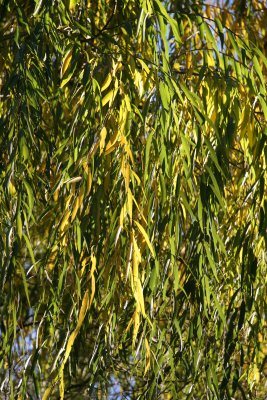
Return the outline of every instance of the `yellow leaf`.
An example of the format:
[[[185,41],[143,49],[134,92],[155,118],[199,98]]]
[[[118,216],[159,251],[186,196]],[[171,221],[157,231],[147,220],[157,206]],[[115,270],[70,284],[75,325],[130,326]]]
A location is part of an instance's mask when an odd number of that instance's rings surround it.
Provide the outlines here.
[[[144,89],[142,75],[138,72],[140,71],[135,71],[135,73],[134,82],[138,90],[140,98],[141,96],[142,98],[143,91]]]
[[[82,277],[82,275],[83,275],[87,264],[88,264],[89,259],[90,258],[86,257],[82,260],[81,264],[82,266],[79,276]],[[82,256],[81,257],[82,259]]]
[[[69,193],[71,194],[67,197],[65,204],[65,209],[67,210],[69,206],[73,196],[73,193]]]
[[[129,188],[130,176],[130,168],[129,163],[125,159],[124,157],[122,158],[121,171],[125,181],[125,186],[127,192]]]
[[[134,233],[134,229],[132,232],[133,254],[132,275],[132,287],[134,296],[138,305],[138,309],[142,313],[144,317],[146,317],[144,299],[143,295],[143,291],[140,279],[139,278],[139,273],[138,268],[141,261],[141,253],[137,244]]]
[[[121,103],[121,104],[119,112],[119,130],[121,134],[122,135],[125,129],[125,125],[127,121],[127,116],[128,114],[126,102],[126,99],[124,98]]]
[[[17,215],[16,219],[17,225],[17,233],[20,239],[22,238],[22,221],[20,212],[18,212]]]
[[[140,307],[140,310],[143,316],[146,317],[145,306],[144,302],[143,291],[140,279],[138,278],[135,283],[134,286],[134,296],[136,300]]]
[[[192,66],[192,54],[189,50],[186,54],[186,69],[190,69]]]
[[[72,333],[71,334],[67,342],[66,349],[63,360],[58,373],[50,387],[46,389],[42,400],[48,400],[54,385],[59,379],[60,381],[60,395],[61,400],[64,398],[64,381],[62,385],[62,381],[64,378],[64,367],[68,359],[72,349],[75,340],[79,332],[89,307],[89,290],[86,290],[86,291],[83,298],[81,307],[79,313],[78,322],[76,327]]]
[[[67,226],[69,217],[70,217],[71,212],[69,211],[67,212],[66,212],[64,217],[60,225],[59,229],[61,232],[65,230],[63,229]]]
[[[144,69],[146,73],[149,74],[150,71],[149,68],[145,62],[141,59],[137,58],[137,61],[141,64],[143,71]]]
[[[137,174],[132,170],[133,171],[131,171],[138,185],[140,185],[141,181]]]
[[[139,230],[147,244],[147,245],[149,248],[154,258],[155,258],[155,253],[154,249],[146,232],[141,224],[136,221],[135,222]]]
[[[110,140],[107,144],[105,151],[105,155],[109,154],[110,153],[120,146],[120,143],[117,141],[116,141],[113,143],[112,144]]]
[[[51,385],[50,387],[46,389],[42,398],[42,400],[48,400],[50,399],[50,395],[53,387]]]
[[[139,330],[140,324],[140,308],[138,304],[137,303],[136,308],[133,318],[133,325],[134,323],[133,332],[133,338],[132,343],[133,347],[134,347],[137,335]]]
[[[101,129],[100,136],[100,155],[101,155],[103,151],[105,146],[105,142],[107,134],[107,130],[106,127],[104,127]]]
[[[56,189],[53,195],[53,198],[56,203],[58,200],[60,189],[59,187],[57,190]]]
[[[64,370],[62,369],[60,373],[59,380],[60,378],[59,388],[60,400],[64,400]]]
[[[128,142],[126,138],[123,134],[122,132],[121,135],[121,145],[125,147],[124,148],[126,152],[132,163],[134,163],[134,161],[132,153]]]
[[[135,282],[138,278],[138,268],[141,261],[141,254],[134,235],[134,229],[132,233],[133,252],[133,281]]]
[[[72,347],[76,338],[78,334],[79,330],[76,328],[71,334],[68,340],[65,353],[64,356],[63,362],[62,363],[61,368],[64,369],[64,366],[66,363],[70,354]]]
[[[130,320],[124,332],[126,334],[129,330],[131,326],[134,322],[134,314],[133,316]]]
[[[248,126],[250,119],[251,113],[251,109],[249,104],[246,104],[242,111],[241,117],[238,121],[238,128],[240,131],[240,136],[243,138],[246,132],[246,130]]]
[[[118,91],[118,89],[114,88],[116,89],[111,90],[106,94],[102,100],[102,106],[105,106],[108,102],[111,103],[113,102],[115,98]]]
[[[92,304],[95,292],[95,278],[94,273],[96,269],[96,258],[94,254],[92,254],[91,257],[91,262],[92,264],[90,273],[91,281],[91,294],[89,303],[89,307]]]
[[[80,327],[81,327],[88,309],[89,305],[89,290],[87,289],[85,293],[83,298],[81,307],[79,313],[77,328],[75,329],[80,329]]]
[[[69,3],[69,9],[72,13],[74,11],[77,3],[77,0],[70,0]]]
[[[138,204],[135,198],[134,199],[134,195],[132,198],[139,212],[139,213],[143,220],[146,225],[147,223],[147,222]]]
[[[89,307],[89,292],[87,289],[86,291],[83,298],[81,307],[79,313],[78,321],[77,325],[75,329],[71,334],[68,340],[64,357],[61,367],[61,369],[64,369],[64,366],[68,359],[73,345],[76,338],[78,334],[83,322]]]
[[[90,168],[88,171],[87,184],[87,189],[86,194],[88,195],[90,192],[92,184],[92,176]]]
[[[182,210],[182,214],[185,221],[186,219],[186,210],[183,204],[181,203],[180,202],[180,206]]]
[[[150,347],[147,339],[145,337],[145,341],[146,357],[146,364],[144,374],[145,376],[146,374],[150,368]]]
[[[247,124],[247,132],[250,149],[251,147],[252,149],[255,143],[255,136],[254,121],[251,121],[253,122]]]
[[[250,365],[249,372],[249,382],[251,387],[253,387],[255,383],[259,383],[260,379],[260,373],[259,369],[256,364],[255,362],[254,364]]]
[[[74,220],[79,208],[79,205],[80,201],[78,196],[75,200],[72,212],[71,213],[71,222],[73,222],[73,220]]]
[[[128,189],[127,196],[127,209],[130,221],[131,224],[132,222],[132,212],[133,198],[132,193],[130,189]]]
[[[11,181],[12,180],[9,180],[8,187],[8,191],[11,196],[14,196],[17,192],[15,187]]]
[[[209,67],[213,67],[215,66],[215,62],[214,58],[212,54],[213,53],[209,51],[206,53],[207,57],[207,62]]]
[[[126,93],[125,95],[125,104],[128,112],[131,112],[131,108],[130,99],[128,95]]]
[[[50,272],[51,271],[54,269],[55,264],[55,260],[58,253],[58,248],[57,244],[52,247],[51,252],[48,259],[47,268]]]
[[[121,210],[120,215],[120,226],[123,227],[124,218],[125,218],[127,210],[126,202],[125,202]]]
[[[120,142],[118,140],[119,133],[116,129],[115,132],[114,132],[106,146],[105,153],[105,155],[110,153],[111,152],[120,145]]]
[[[62,88],[68,83],[71,78],[73,74],[71,73],[64,79],[63,79],[60,85],[60,88]]]
[[[60,73],[60,78],[62,79],[66,72],[70,64],[72,57],[72,49],[70,49],[65,55],[63,59],[63,60]]]
[[[105,91],[109,86],[112,80],[112,76],[111,73],[109,73],[106,78],[101,88],[101,92]]]

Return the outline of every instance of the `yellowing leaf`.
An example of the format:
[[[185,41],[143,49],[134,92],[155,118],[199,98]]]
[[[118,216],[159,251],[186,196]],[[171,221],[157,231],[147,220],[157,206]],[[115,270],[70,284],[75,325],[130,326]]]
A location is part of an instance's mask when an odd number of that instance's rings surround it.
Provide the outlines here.
[[[29,212],[31,216],[32,212],[34,203],[34,197],[33,192],[31,186],[27,183],[29,182],[23,181],[24,186],[25,185],[28,197]]]
[[[72,212],[71,213],[71,222],[73,222],[73,220],[74,220],[79,208],[80,202],[79,198],[78,196],[75,200]]]
[[[109,154],[111,152],[117,147],[120,145],[119,141],[117,140],[118,138],[119,133],[118,130],[115,130],[106,146],[105,153],[105,154]]]
[[[145,376],[146,374],[150,368],[150,347],[147,339],[145,337],[145,341],[146,357],[146,364],[144,374]]]
[[[84,295],[79,313],[78,321],[77,325],[75,329],[71,334],[68,340],[64,357],[61,367],[62,371],[64,368],[64,366],[69,357],[72,347],[81,327],[89,307],[89,290],[87,289]]]
[[[155,253],[154,249],[146,232],[141,224],[135,220],[135,222],[146,243],[150,250],[154,258],[155,258]]]
[[[105,91],[109,86],[112,80],[112,76],[111,73],[109,73],[106,78],[101,88],[101,92]]]
[[[60,225],[59,229],[61,232],[65,230],[63,229],[67,226],[69,217],[70,217],[71,212],[69,211],[68,210],[65,214],[65,215]]]
[[[121,171],[125,181],[125,188],[127,192],[129,188],[130,176],[130,168],[129,164],[125,158],[124,157],[122,158]]]
[[[104,97],[102,100],[102,106],[105,106],[109,101],[110,105],[114,100],[118,91],[119,90],[115,88],[115,89],[110,90]]]
[[[251,388],[253,387],[255,383],[259,383],[260,379],[260,373],[259,368],[258,368],[256,363],[255,363],[251,365],[250,366],[248,375],[249,379],[249,383]]]
[[[113,143],[112,145],[109,141],[108,143],[105,151],[105,155],[109,154],[110,153],[115,150],[118,146],[118,143]]]
[[[208,51],[207,52],[206,54],[207,58],[207,65],[210,67],[214,67],[215,65],[215,60],[212,52]]]
[[[105,140],[107,135],[107,131],[106,127],[104,127],[101,129],[100,136],[100,146],[99,144],[100,150],[100,155],[101,155],[104,149],[105,145]]]
[[[141,254],[134,235],[134,229],[132,233],[133,252],[133,281],[137,280],[138,278],[138,267],[141,261]]]
[[[70,64],[72,57],[72,49],[68,50],[70,51],[67,51],[66,55],[64,56],[61,68],[60,75],[61,80],[64,76]]]
[[[126,152],[132,163],[134,163],[134,161],[131,149],[130,150],[130,146],[124,134],[122,132],[121,135],[121,145],[125,147],[124,148]]]
[[[16,219],[17,225],[17,233],[20,239],[22,238],[22,221],[20,212],[18,212],[17,215]]]
[[[71,78],[73,74],[74,73],[70,73],[65,79],[64,78],[60,85],[60,88],[62,88],[68,83]]]
[[[92,304],[95,292],[95,278],[94,273],[96,269],[96,258],[94,254],[92,254],[91,257],[91,262],[92,264],[90,273],[91,281],[91,294],[89,303],[89,307]]]
[[[133,336],[132,343],[133,347],[134,347],[137,336],[139,330],[140,324],[140,308],[138,304],[136,305],[136,309],[134,313],[133,320],[134,327],[133,328]]]
[[[90,169],[88,169],[87,185],[86,195],[87,193],[87,196],[90,192],[92,184],[92,174]]]
[[[127,208],[126,201],[121,209],[120,216],[120,226],[123,227],[123,223],[126,215],[127,209]]]
[[[132,224],[132,214],[133,198],[132,193],[130,189],[128,189],[127,196],[127,209],[130,221]]]
[[[144,89],[142,76],[140,72],[139,71],[135,71],[134,78],[134,83],[138,91],[140,97],[142,97],[143,91]]]
[[[11,196],[14,196],[17,192],[15,187],[11,181],[12,180],[9,180],[8,187],[8,191]]]
[[[124,332],[126,334],[129,330],[131,326],[134,322],[134,314],[133,316],[130,320]]]
[[[138,185],[142,184],[141,183],[141,181],[137,174],[132,170],[133,171],[131,171]]]
[[[149,74],[150,71],[149,68],[145,62],[141,59],[137,58],[137,60],[140,64],[146,73]]]
[[[136,241],[134,231],[133,229],[131,237],[132,237],[133,249],[133,253],[132,274],[132,288],[134,296],[138,305],[138,310],[140,310],[144,317],[146,317],[144,299],[143,295],[143,291],[140,279],[139,278],[139,273],[138,268],[141,261],[141,253]]]
[[[69,9],[72,13],[74,11],[77,3],[77,0],[69,0]]]
[[[192,54],[189,50],[186,54],[186,69],[190,69],[192,66]]]
[[[136,300],[140,307],[140,310],[143,316],[146,317],[145,307],[144,300],[143,291],[140,279],[138,278],[135,283],[134,286],[134,296]]]
[[[37,264],[36,263],[35,259],[34,254],[31,243],[28,237],[23,233],[24,234],[22,234],[29,252],[31,259],[33,265]]]
[[[50,387],[46,389],[42,398],[42,400],[48,400],[50,399],[50,395],[52,391],[52,387],[53,388],[51,385]]]
[[[65,364],[68,359],[69,356],[73,345],[76,338],[78,334],[79,330],[76,328],[71,334],[68,340],[65,353],[64,356],[63,362],[62,363],[63,368]]]
[[[125,97],[125,104],[128,112],[131,112],[131,105],[129,96],[126,94],[125,95],[124,99]]]
[[[60,400],[63,400],[64,398],[64,372],[62,369],[60,375],[59,391],[60,396]]]
[[[253,148],[255,142],[255,138],[254,123],[253,123],[254,121],[247,123],[247,131],[248,139],[250,147],[251,148]]]
[[[89,306],[89,290],[87,289],[85,293],[83,298],[81,307],[79,313],[77,328],[75,329],[80,329],[84,320],[85,316]]]

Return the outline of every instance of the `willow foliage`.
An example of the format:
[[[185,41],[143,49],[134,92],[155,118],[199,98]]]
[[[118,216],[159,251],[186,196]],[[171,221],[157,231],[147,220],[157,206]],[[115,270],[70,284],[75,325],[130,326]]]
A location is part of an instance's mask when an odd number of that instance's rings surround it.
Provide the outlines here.
[[[266,184],[267,144],[267,102],[266,97],[267,59],[267,13],[264,1],[214,1],[209,4],[191,1],[129,0],[63,0],[0,0],[1,163],[0,168],[0,286],[0,385],[1,399],[120,399],[263,399],[266,388],[266,335],[267,195]]]

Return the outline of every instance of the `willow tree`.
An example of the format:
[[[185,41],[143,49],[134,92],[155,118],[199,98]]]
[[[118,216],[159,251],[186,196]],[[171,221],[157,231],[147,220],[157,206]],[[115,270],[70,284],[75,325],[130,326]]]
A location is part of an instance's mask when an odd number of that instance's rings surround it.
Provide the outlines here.
[[[1,151],[0,192],[1,303],[0,386],[1,398],[34,399],[128,398],[133,399],[263,399],[266,382],[266,324],[267,206],[266,173],[267,156],[266,45],[267,41],[265,1],[215,1],[211,2],[143,0],[138,1],[42,0],[3,0],[0,6]]]

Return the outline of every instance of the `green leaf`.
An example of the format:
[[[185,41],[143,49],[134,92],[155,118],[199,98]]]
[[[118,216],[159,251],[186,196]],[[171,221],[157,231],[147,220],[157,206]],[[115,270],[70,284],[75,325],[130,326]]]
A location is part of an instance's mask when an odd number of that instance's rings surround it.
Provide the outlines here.
[[[22,233],[22,235],[24,239],[30,255],[32,263],[35,267],[36,263],[36,261],[34,256],[34,252],[33,251],[32,246],[29,239],[26,234]]]
[[[162,81],[160,81],[159,86],[159,90],[161,98],[162,103],[165,110],[169,110],[170,108],[170,94],[168,86]]]
[[[206,252],[207,257],[208,257],[209,264],[212,270],[214,276],[217,282],[219,282],[219,280],[217,274],[217,269],[214,261],[210,250],[207,242],[205,241],[204,240],[204,245]]]

